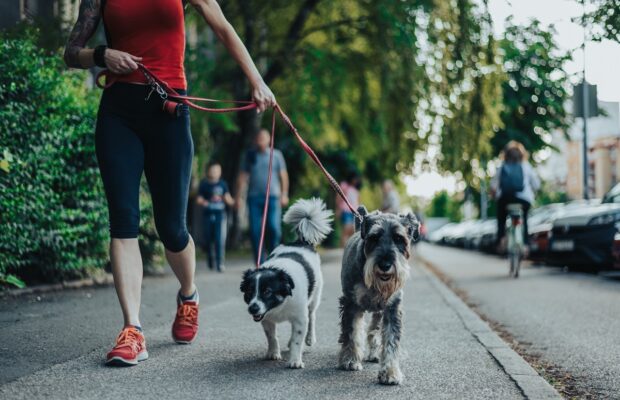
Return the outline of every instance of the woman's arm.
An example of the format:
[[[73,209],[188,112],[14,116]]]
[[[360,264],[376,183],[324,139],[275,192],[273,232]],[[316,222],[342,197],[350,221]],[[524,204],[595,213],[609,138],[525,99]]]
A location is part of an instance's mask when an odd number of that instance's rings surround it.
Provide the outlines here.
[[[76,68],[87,69],[95,66],[93,49],[85,48],[86,43],[92,36],[95,32],[101,18],[101,0],[81,0],[78,18],[72,30],[65,48],[64,57],[66,65],[72,68]],[[114,73],[121,74],[130,73],[138,68],[136,62],[143,60],[139,57],[136,57],[125,52],[112,49],[106,49],[104,55],[105,63],[108,69]]]
[[[93,49],[88,49],[84,47],[86,43],[93,35],[99,23],[100,17],[100,0],[82,0],[80,4],[78,18],[71,32],[65,48],[64,57],[65,62],[69,67],[86,69],[94,66]]]
[[[252,87],[252,95],[253,99],[258,105],[257,112],[262,112],[276,104],[275,97],[269,88],[265,83],[246,48],[234,29],[226,19],[219,5],[216,0],[189,0],[189,2],[198,11],[213,30],[219,39],[228,50],[231,55],[237,62],[248,79]]]

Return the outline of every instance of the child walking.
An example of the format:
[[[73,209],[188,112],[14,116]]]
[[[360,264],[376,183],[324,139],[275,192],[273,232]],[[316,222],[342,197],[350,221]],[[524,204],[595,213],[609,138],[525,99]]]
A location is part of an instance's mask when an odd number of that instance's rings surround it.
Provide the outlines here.
[[[207,177],[200,182],[198,193],[197,203],[203,207],[203,223],[205,246],[205,250],[207,257],[207,265],[209,269],[215,269],[221,273],[224,269],[223,262],[225,249],[227,221],[226,206],[231,206],[235,203],[229,192],[227,183],[221,179],[222,170],[220,163],[212,162],[206,167]]]

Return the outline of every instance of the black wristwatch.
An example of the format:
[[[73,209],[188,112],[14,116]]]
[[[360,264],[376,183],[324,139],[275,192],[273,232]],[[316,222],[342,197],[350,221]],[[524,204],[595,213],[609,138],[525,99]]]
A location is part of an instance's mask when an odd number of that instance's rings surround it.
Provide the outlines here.
[[[105,52],[108,46],[104,45],[98,45],[94,50],[93,58],[94,60],[95,65],[96,65],[102,68],[107,68],[107,66],[105,62]]]

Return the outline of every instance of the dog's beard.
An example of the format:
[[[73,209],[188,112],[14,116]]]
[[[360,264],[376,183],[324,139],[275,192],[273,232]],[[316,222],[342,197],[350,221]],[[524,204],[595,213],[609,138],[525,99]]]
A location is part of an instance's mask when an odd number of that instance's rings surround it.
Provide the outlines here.
[[[384,280],[380,279],[377,273],[378,269],[376,266],[376,259],[372,256],[367,259],[364,265],[364,280],[365,286],[369,289],[375,289],[381,296],[385,300],[389,300],[392,296],[394,294],[403,288],[409,275],[409,266],[407,260],[402,254],[398,253],[396,261],[394,265],[394,272],[389,280]]]

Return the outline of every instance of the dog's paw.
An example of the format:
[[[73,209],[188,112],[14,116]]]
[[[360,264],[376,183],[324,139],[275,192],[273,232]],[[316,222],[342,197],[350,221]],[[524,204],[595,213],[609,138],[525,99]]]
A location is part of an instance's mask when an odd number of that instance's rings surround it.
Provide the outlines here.
[[[387,385],[397,385],[401,383],[402,379],[402,374],[399,368],[389,367],[391,368],[387,368],[381,369],[378,375],[378,379],[380,384]]]
[[[265,358],[267,360],[273,360],[275,361],[282,360],[282,357],[280,352],[270,352],[272,351],[268,352]]]
[[[316,343],[316,339],[314,335],[309,335],[305,337],[305,342],[307,346],[312,346]]]
[[[287,364],[287,367],[293,369],[303,369],[304,367],[304,363],[300,360],[289,360]]]
[[[375,354],[369,354],[369,355],[365,357],[364,361],[372,363],[378,363],[379,361],[379,356]]]
[[[358,361],[352,360],[341,361],[338,367],[342,370],[351,371],[361,371],[363,368],[362,363]]]

